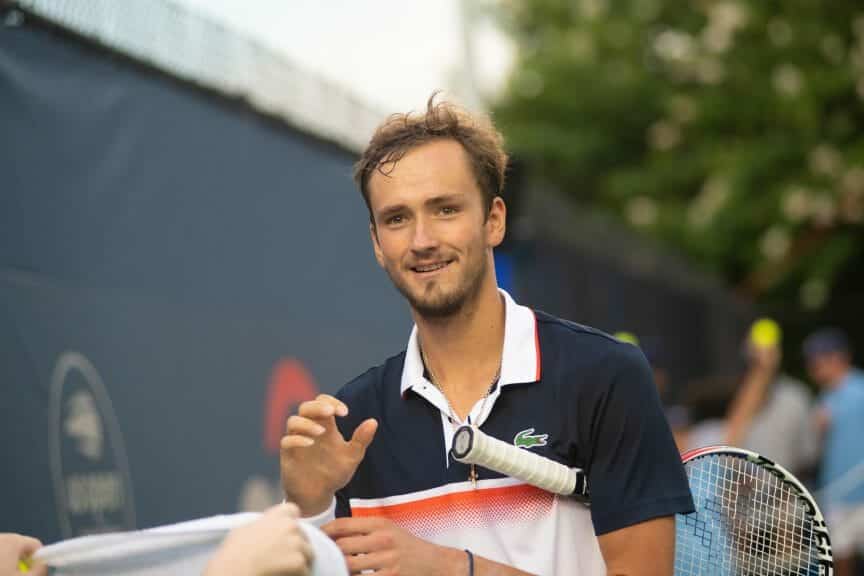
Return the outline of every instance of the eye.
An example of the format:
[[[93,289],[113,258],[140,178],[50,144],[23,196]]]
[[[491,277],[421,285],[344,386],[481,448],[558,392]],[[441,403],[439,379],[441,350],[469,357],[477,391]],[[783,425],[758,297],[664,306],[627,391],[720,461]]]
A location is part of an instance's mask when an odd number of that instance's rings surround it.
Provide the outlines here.
[[[385,224],[389,226],[393,226],[398,225],[404,222],[404,216],[400,214],[397,214],[390,216],[385,219]]]
[[[453,215],[457,213],[458,213],[458,208],[455,206],[443,206],[439,209],[439,213],[446,216]]]

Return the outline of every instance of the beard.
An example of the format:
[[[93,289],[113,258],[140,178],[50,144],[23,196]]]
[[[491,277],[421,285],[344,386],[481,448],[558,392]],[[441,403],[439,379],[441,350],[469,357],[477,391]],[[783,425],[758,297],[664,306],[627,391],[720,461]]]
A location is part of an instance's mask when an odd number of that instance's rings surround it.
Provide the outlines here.
[[[387,272],[395,287],[406,299],[414,311],[422,317],[429,319],[441,319],[451,317],[459,313],[471,302],[475,300],[480,291],[488,265],[487,260],[482,254],[476,264],[466,266],[465,271],[458,280],[457,285],[449,289],[444,289],[438,281],[429,282],[421,290],[413,290],[404,277],[387,268]]]

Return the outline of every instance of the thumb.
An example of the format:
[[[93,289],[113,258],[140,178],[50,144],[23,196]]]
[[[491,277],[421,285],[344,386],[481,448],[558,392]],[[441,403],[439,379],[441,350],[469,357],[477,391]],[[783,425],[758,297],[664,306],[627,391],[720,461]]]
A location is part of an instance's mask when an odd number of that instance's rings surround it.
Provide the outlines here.
[[[371,418],[364,421],[357,427],[352,436],[351,444],[358,448],[365,453],[366,448],[371,444],[377,430],[378,424],[376,420]]]

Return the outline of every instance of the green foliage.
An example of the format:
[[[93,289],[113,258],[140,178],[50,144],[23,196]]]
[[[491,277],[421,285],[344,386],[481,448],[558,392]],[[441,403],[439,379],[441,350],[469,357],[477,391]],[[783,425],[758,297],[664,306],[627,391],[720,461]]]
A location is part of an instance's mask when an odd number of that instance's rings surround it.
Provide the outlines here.
[[[859,0],[785,0],[735,0],[682,2],[667,0],[514,0],[493,5],[518,47],[518,60],[506,94],[493,110],[513,152],[577,200],[619,215],[624,221],[681,249],[697,263],[758,295],[778,294],[808,284],[811,294],[828,293],[837,272],[861,251],[864,202],[864,7]],[[819,306],[815,296],[808,305]]]

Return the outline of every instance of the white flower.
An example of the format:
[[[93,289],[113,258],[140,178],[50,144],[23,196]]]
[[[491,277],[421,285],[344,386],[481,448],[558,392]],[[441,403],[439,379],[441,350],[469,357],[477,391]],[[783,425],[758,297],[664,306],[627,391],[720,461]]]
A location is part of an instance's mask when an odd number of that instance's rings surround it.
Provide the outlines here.
[[[638,227],[647,227],[651,226],[656,222],[658,214],[658,210],[654,200],[645,196],[637,196],[629,201],[626,207],[626,211],[627,217],[631,224]]]
[[[784,229],[778,226],[774,226],[768,230],[762,237],[760,243],[760,248],[762,253],[765,258],[771,261],[778,261],[785,257],[790,246],[790,240],[788,232]]]
[[[746,6],[738,2],[730,1],[722,1],[711,5],[708,11],[709,26],[720,28],[733,31],[746,26],[749,19],[749,15]]]
[[[787,219],[794,223],[800,222],[810,214],[810,194],[806,188],[799,186],[793,186],[787,190],[783,197],[782,204],[782,210]]]
[[[783,96],[792,97],[797,96],[801,91],[803,84],[803,78],[798,68],[790,64],[786,64],[776,67],[772,75],[772,82],[775,90]]]
[[[594,20],[603,15],[608,11],[608,4],[607,0],[578,0],[577,4],[579,13],[585,20]]]
[[[841,183],[844,192],[860,196],[864,196],[864,167],[858,166],[854,166],[848,169],[847,169],[842,178]]]
[[[658,34],[654,41],[654,52],[662,59],[671,62],[687,62],[692,60],[695,54],[695,44],[693,38],[685,32],[672,29],[668,29]]]
[[[746,25],[749,18],[746,8],[739,3],[730,1],[713,4],[708,10],[708,23],[701,35],[702,42],[709,51],[716,54],[724,53],[730,48],[735,32]]]
[[[842,168],[843,160],[839,152],[832,146],[823,143],[813,148],[808,155],[808,165],[811,172],[816,175],[831,176],[836,176]]]
[[[688,209],[687,215],[689,224],[695,228],[702,228],[708,225],[725,203],[729,196],[730,192],[730,188],[727,180],[721,176],[714,176],[707,179],[703,185],[701,191],[691,203]]]
[[[649,128],[648,139],[649,144],[653,149],[664,151],[674,148],[681,141],[681,134],[680,127],[676,124],[667,120],[661,120],[656,122]]]
[[[827,193],[822,193],[812,197],[811,202],[811,217],[813,224],[819,227],[829,227],[835,222],[836,216],[836,209],[835,200]]]

